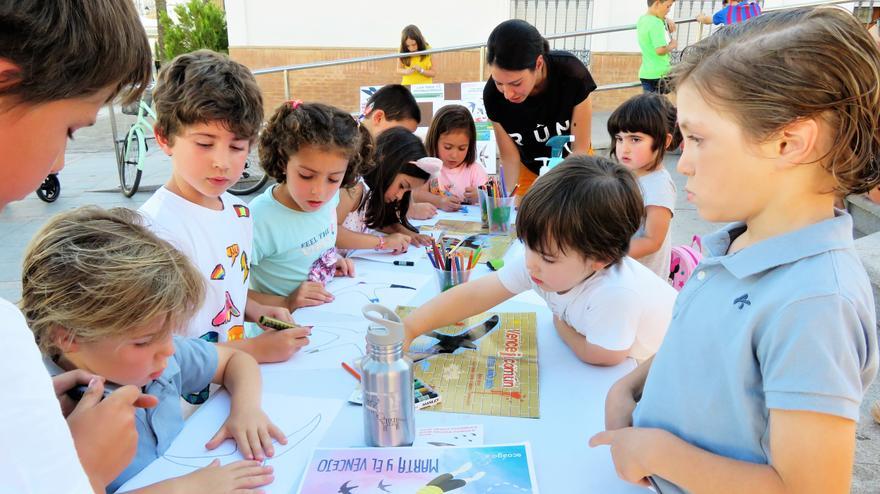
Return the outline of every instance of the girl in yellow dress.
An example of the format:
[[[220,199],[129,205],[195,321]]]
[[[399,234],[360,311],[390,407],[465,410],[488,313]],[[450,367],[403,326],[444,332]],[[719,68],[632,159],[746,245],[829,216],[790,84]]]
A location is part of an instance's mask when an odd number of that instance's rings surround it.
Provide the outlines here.
[[[422,84],[429,84],[433,82],[433,78],[436,74],[436,66],[432,65],[431,55],[423,55],[417,57],[407,56],[401,57],[397,72],[403,76],[401,84],[405,85]],[[423,36],[418,27],[414,25],[408,25],[402,30],[400,52],[403,53],[421,51],[431,48],[425,41]]]

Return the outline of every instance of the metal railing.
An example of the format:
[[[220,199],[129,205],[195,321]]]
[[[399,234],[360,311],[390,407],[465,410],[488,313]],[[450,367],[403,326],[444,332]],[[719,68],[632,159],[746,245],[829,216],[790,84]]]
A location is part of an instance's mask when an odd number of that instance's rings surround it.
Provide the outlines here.
[[[285,100],[290,100],[289,72],[335,66],[378,61],[399,58],[401,53],[391,53],[382,55],[375,55],[301,64],[271,67],[251,71],[255,76],[282,72],[284,79]],[[574,38],[636,30],[636,24],[614,26],[570,31],[562,33],[548,34],[543,37],[549,41],[568,38]],[[433,48],[408,54],[412,56],[417,56],[460,51],[480,50],[480,81],[484,80],[485,54],[486,41],[439,48]],[[807,2],[768,9],[764,12],[813,6],[826,5],[852,4],[856,8],[873,8],[875,2],[880,0],[831,0],[829,1]],[[601,85],[596,88],[595,92],[616,90],[637,87],[641,85],[640,81],[627,82]],[[118,134],[112,102],[109,106],[114,145],[118,163],[120,159]],[[696,15],[687,17],[675,19],[676,25],[680,25],[697,22]],[[697,41],[702,37],[702,30],[700,30]]]

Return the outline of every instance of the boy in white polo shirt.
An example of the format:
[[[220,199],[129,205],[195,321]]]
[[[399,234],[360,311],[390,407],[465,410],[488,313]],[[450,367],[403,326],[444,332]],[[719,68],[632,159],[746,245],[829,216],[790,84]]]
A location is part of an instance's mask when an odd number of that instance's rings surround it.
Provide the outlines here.
[[[670,320],[676,293],[668,284],[638,262],[626,256],[630,239],[639,228],[644,211],[637,181],[627,169],[604,158],[573,155],[536,182],[522,201],[516,222],[517,235],[525,243],[525,255],[499,272],[453,288],[420,307],[404,320],[408,341],[419,335],[487,310],[519,293],[532,288],[546,301],[554,315],[554,325],[559,335],[583,362],[595,365],[615,365],[629,356],[641,361],[651,357],[659,348]]]

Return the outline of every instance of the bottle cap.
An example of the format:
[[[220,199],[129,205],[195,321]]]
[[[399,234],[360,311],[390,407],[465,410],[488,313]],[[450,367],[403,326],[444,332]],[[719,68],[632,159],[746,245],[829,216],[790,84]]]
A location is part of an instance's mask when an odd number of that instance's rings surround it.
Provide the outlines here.
[[[374,323],[369,326],[366,338],[367,342],[374,345],[384,346],[402,344],[404,337],[403,324],[400,318],[395,312],[380,304],[368,304],[361,309],[366,318]]]

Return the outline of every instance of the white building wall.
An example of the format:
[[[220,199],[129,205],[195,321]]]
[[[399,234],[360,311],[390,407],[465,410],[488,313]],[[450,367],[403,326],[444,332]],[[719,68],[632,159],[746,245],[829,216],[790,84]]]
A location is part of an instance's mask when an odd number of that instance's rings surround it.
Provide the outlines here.
[[[401,29],[409,24],[416,24],[433,47],[439,47],[484,42],[495,25],[509,18],[509,0],[445,0],[441,2],[420,2],[393,0],[378,0],[367,2],[360,0],[331,0],[327,1],[301,0],[226,0],[227,19],[230,46],[244,47],[271,46],[373,48],[399,48]]]
[[[406,24],[416,24],[434,48],[457,45],[484,42],[495,25],[510,17],[510,0],[445,0],[441,2],[417,2],[398,0],[378,0],[371,2],[356,0],[332,0],[326,1],[302,0],[226,0],[227,19],[230,46],[243,47],[273,47],[280,46],[305,47],[395,48],[399,46],[400,31]],[[633,25],[647,9],[646,0],[595,0],[592,17],[592,28]],[[591,49],[596,52],[639,52],[634,30],[618,33],[592,36]],[[802,3],[804,0],[765,0],[765,9]],[[706,1],[707,14],[711,14],[711,1]],[[852,4],[843,4],[844,8],[852,11]]]

